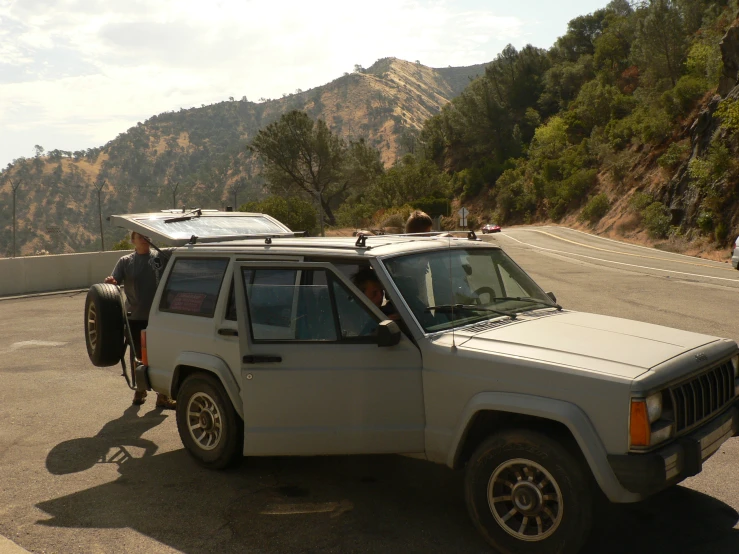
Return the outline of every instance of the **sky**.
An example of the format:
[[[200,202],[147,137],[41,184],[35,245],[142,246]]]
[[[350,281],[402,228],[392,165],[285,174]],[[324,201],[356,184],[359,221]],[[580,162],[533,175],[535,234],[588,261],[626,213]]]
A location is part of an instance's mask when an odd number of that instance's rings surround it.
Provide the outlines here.
[[[434,67],[463,66],[489,62],[509,43],[518,48],[529,44],[548,49],[566,30],[568,21],[606,6],[609,0],[376,0],[360,2],[340,0],[0,0],[0,170],[17,157],[33,157],[34,146],[71,151],[100,146],[153,115],[243,97],[256,101],[319,86],[352,71],[357,64],[367,67],[383,57],[396,57]]]

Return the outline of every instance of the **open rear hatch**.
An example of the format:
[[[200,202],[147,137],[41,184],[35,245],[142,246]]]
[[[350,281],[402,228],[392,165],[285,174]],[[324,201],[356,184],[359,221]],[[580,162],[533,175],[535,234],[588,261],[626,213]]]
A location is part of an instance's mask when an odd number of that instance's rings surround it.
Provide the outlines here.
[[[279,221],[265,214],[244,212],[224,212],[215,210],[196,209],[188,211],[168,210],[160,212],[118,215],[112,215],[108,218],[111,224],[147,236],[153,243],[181,246],[189,243],[218,242],[254,237],[276,237],[283,236],[292,237],[298,235]]]

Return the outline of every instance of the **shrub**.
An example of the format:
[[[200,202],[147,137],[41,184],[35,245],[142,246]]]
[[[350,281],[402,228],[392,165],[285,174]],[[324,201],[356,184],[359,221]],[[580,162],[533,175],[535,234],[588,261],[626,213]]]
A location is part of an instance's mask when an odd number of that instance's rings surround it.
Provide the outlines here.
[[[714,224],[713,217],[713,213],[709,211],[702,211],[699,215],[696,222],[701,231],[705,233],[710,233],[713,229]]]
[[[697,42],[690,48],[686,62],[686,67],[690,73],[705,80],[708,88],[711,88],[717,85],[723,65],[720,47],[718,37],[712,41],[708,35],[709,40]]]
[[[131,250],[134,248],[132,243],[130,241],[128,236],[117,242],[112,245],[112,250],[116,251],[123,250]]]
[[[715,239],[719,244],[723,244],[726,240],[728,236],[729,230],[728,226],[722,221],[720,221],[716,227],[715,232]]]
[[[707,153],[704,157],[695,158],[690,161],[688,168],[689,175],[695,182],[698,187],[702,188],[722,178],[731,168],[733,163],[733,159],[731,153],[727,147],[722,143],[715,141],[710,146]]]
[[[679,79],[674,88],[666,92],[662,96],[662,100],[668,113],[674,118],[680,116],[687,115],[693,107],[696,101],[705,94],[710,87],[704,79],[691,75],[685,75]]]
[[[609,172],[616,183],[622,183],[628,174],[634,161],[634,155],[629,151],[623,151],[612,156],[610,160]]]
[[[739,101],[735,99],[727,98],[720,103],[713,117],[719,118],[721,121],[721,125],[731,133],[735,133],[739,128]]]
[[[597,183],[597,170],[593,169],[585,169],[576,172],[562,182],[559,193],[567,203],[578,202],[584,198],[591,189]]]
[[[583,209],[580,215],[580,219],[591,223],[595,223],[604,217],[610,208],[610,202],[607,195],[605,193],[601,193],[591,198]]]
[[[315,234],[317,230],[318,219],[314,203],[295,196],[291,196],[286,198],[279,196],[270,196],[263,200],[250,202],[243,205],[238,209],[240,211],[264,213],[273,217],[295,231],[305,231],[311,234]]]
[[[672,142],[663,155],[658,158],[657,163],[665,169],[674,169],[675,167],[686,159],[690,151],[690,147],[687,142]]]
[[[450,203],[448,199],[444,198],[428,198],[423,198],[413,202],[413,206],[417,209],[424,211],[432,217],[436,217],[440,215],[447,215],[450,211]]]
[[[670,230],[671,216],[668,208],[660,202],[653,202],[643,210],[642,214],[644,222],[650,237],[655,238],[665,238],[668,234]]]
[[[404,229],[406,221],[415,208],[407,204],[402,206],[389,208],[389,209],[380,211],[375,214],[374,223],[381,227],[391,227]]]
[[[652,196],[646,193],[640,192],[636,192],[629,201],[629,205],[633,211],[640,213],[648,206],[654,201]]]
[[[396,213],[389,216],[382,220],[381,227],[396,228],[405,228],[407,218],[403,218],[401,214]]]
[[[337,224],[342,227],[364,227],[369,225],[375,210],[372,206],[361,202],[355,202],[347,201],[335,212]]]

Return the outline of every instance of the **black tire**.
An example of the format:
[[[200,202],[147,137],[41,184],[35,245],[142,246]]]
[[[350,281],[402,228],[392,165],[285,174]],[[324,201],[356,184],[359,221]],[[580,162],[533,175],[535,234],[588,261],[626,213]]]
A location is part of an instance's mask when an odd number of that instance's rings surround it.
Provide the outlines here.
[[[522,429],[501,432],[486,439],[477,449],[468,463],[465,479],[465,496],[469,513],[475,525],[487,541],[502,554],[569,554],[578,552],[588,537],[592,523],[593,493],[589,470],[561,444],[538,432]],[[489,496],[497,501],[489,501]]]
[[[120,363],[124,342],[124,323],[120,296],[117,286],[110,284],[95,284],[89,290],[86,297],[84,313],[85,319],[85,338],[89,359],[96,367],[108,367]]]
[[[212,469],[222,469],[235,464],[243,456],[243,424],[221,383],[216,377],[206,373],[197,373],[186,378],[177,395],[176,416],[178,431],[184,446],[200,465]],[[200,425],[198,429],[191,430],[189,425],[191,421]]]

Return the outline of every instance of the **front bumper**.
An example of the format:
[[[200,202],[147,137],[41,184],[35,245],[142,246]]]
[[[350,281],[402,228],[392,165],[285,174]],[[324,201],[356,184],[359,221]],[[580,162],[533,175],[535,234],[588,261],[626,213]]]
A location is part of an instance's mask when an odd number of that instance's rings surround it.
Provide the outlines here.
[[[624,488],[631,492],[646,496],[650,495],[701,472],[703,462],[715,453],[725,441],[739,433],[739,403],[735,402],[732,406],[688,435],[676,439],[668,445],[656,451],[643,454],[609,455],[608,460],[616,476]]]

